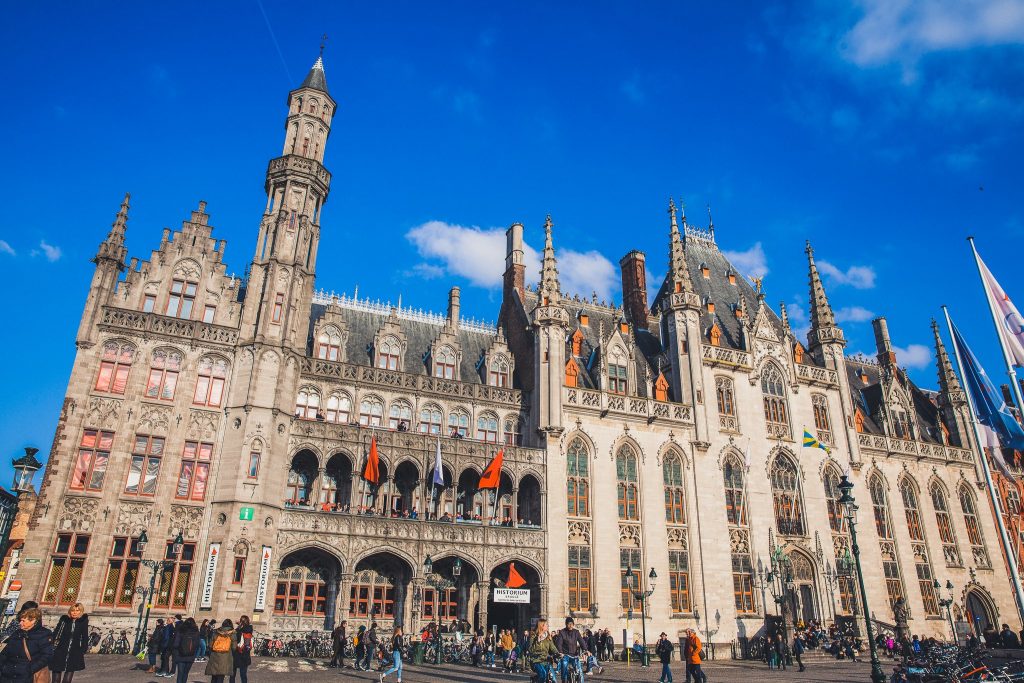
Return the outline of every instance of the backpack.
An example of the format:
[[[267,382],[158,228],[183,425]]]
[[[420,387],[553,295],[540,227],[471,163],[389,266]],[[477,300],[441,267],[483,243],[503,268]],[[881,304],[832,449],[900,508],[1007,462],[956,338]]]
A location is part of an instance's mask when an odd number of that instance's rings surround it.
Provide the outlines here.
[[[197,640],[195,632],[188,632],[187,634],[182,634],[179,640],[178,652],[181,657],[190,657],[194,656],[197,649]]]
[[[230,652],[230,636],[220,633],[216,633],[210,648],[211,652]]]

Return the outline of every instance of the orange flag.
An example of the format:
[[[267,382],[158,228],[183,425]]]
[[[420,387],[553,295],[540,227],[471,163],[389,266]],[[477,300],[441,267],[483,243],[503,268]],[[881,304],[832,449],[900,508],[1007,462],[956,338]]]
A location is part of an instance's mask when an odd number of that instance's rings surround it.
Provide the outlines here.
[[[503,450],[499,450],[494,459],[490,462],[481,475],[478,487],[478,490],[493,489],[498,489],[500,481],[500,477],[503,458]]]
[[[506,582],[506,588],[519,588],[525,585],[526,583],[525,579],[517,572],[514,566],[514,562],[510,563],[508,580]]]
[[[379,482],[379,459],[375,437],[372,437],[369,451],[362,475],[365,480],[375,485]]]

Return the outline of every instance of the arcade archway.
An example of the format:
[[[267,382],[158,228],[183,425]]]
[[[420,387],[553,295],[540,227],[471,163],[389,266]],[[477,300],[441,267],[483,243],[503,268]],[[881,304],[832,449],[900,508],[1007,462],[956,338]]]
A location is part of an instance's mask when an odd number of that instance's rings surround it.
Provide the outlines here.
[[[318,548],[304,548],[290,553],[283,557],[278,569],[273,610],[275,621],[284,620],[297,631],[311,625],[328,630],[334,626],[341,566],[337,559],[325,551]]]
[[[539,572],[532,565],[520,560],[514,560],[499,564],[490,572],[489,581],[490,588],[487,603],[487,628],[496,627],[500,630],[511,628],[517,633],[533,628],[541,614],[541,584]],[[515,571],[526,582],[519,588],[529,592],[526,602],[508,602],[496,600],[495,589],[507,588],[512,564]]]
[[[991,628],[998,630],[997,615],[991,600],[986,594],[979,590],[973,589],[968,591],[965,602],[968,619],[975,634],[980,636],[986,629]]]
[[[347,609],[348,619],[357,626],[363,624],[368,625],[375,621],[385,629],[395,626],[403,626],[408,623],[409,587],[413,570],[405,560],[390,552],[380,552],[368,556],[359,561],[355,568],[348,597],[349,601]]]

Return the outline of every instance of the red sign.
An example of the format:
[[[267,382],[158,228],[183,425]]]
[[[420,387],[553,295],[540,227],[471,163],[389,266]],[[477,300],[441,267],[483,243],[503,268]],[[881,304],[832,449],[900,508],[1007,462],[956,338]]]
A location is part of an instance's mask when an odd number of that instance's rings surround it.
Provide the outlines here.
[[[12,580],[9,586],[9,591],[17,591],[21,590],[22,586],[22,581],[18,580]]]

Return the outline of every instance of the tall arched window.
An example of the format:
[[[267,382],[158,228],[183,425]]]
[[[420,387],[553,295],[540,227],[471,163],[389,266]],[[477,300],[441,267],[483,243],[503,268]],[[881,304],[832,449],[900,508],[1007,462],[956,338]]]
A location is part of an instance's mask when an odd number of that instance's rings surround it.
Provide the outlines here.
[[[980,568],[989,568],[991,565],[980,527],[976,511],[976,503],[973,495],[966,485],[960,485],[959,496],[962,510],[974,561]]]
[[[287,482],[287,496],[286,501],[292,504],[308,505],[312,503],[312,496],[313,486],[318,473],[318,465],[315,457],[310,451],[301,451],[293,457],[288,473]]]
[[[346,394],[335,394],[329,397],[327,404],[326,419],[328,422],[345,424],[348,423],[352,407],[351,400]]]
[[[833,468],[829,466],[825,473],[824,482],[829,520],[830,528],[833,533],[846,533],[846,521],[843,515],[843,509],[839,502],[841,493],[838,487],[840,480],[839,476]]]
[[[492,386],[503,387],[511,386],[510,377],[510,365],[507,357],[503,355],[497,355],[492,358],[488,367],[488,384]]]
[[[634,449],[628,444],[624,444],[619,450],[616,456],[616,464],[618,499],[618,515],[620,520],[638,521],[640,518],[638,497],[639,491],[638,468],[638,460]]]
[[[468,437],[470,420],[468,413],[458,408],[451,411],[448,418],[448,424],[449,436],[463,438]]]
[[[785,385],[782,373],[775,364],[769,363],[765,367],[762,373],[761,383],[764,411],[767,429],[769,437],[789,438],[790,434],[787,406],[785,396]]]
[[[518,416],[507,416],[503,421],[503,443],[507,445],[519,445],[520,439],[520,422]]]
[[[437,351],[433,360],[433,370],[434,377],[446,379],[454,379],[455,375],[456,354],[449,346],[441,346]]]
[[[731,455],[726,458],[723,467],[727,520],[729,524],[730,542],[732,548],[731,559],[735,609],[741,613],[752,613],[756,611],[753,588],[753,566],[750,554],[750,542],[745,505],[745,480],[743,467],[735,457]]]
[[[384,409],[383,403],[379,398],[372,396],[361,399],[360,405],[359,422],[361,426],[382,426]]]
[[[583,440],[577,437],[571,443],[567,452],[567,511],[570,516],[578,516],[585,517],[590,515],[589,492],[590,488],[589,467],[589,455]]]
[[[880,476],[874,475],[869,482],[869,488],[875,522],[880,545],[880,550],[890,607],[893,607],[898,599],[904,596],[904,592],[890,516],[888,500],[884,485]]]
[[[96,391],[118,394],[124,394],[136,348],[131,344],[111,341],[104,344],[100,367],[95,386]]]
[[[832,533],[834,554],[838,567],[838,561],[846,558],[850,544],[847,534],[849,529],[840,504],[841,492],[839,488],[840,477],[835,467],[829,466],[825,469],[824,482],[830,529]],[[851,614],[855,598],[853,576],[837,576],[837,585],[840,596],[839,610],[844,614]]]
[[[906,407],[906,404],[901,402],[900,404],[891,404],[889,410],[892,422],[892,435],[897,438],[911,440],[915,438],[913,427],[909,412]]]
[[[814,394],[812,397],[812,405],[817,438],[825,444],[832,444],[833,441],[829,416],[827,397],[822,394]]]
[[[199,361],[197,381],[192,404],[212,407],[220,407],[226,380],[227,366],[226,360],[214,357],[205,356]]]
[[[410,426],[412,417],[412,409],[409,403],[403,400],[397,400],[392,402],[389,412],[389,428],[399,430],[408,430]]]
[[[933,482],[930,488],[930,494],[936,517],[936,522],[943,549],[943,553],[947,566],[956,567],[963,566],[950,515],[946,493],[938,482]]]
[[[682,462],[678,454],[673,452],[666,455],[662,466],[664,488],[666,521],[671,524],[685,524],[686,520]]]
[[[498,421],[497,416],[492,413],[487,412],[482,414],[477,418],[476,439],[490,443],[497,443],[498,437]]]
[[[401,347],[399,341],[393,337],[387,336],[380,340],[377,351],[377,367],[390,370],[397,370],[400,366],[400,360]]]
[[[720,428],[729,431],[738,431],[738,423],[736,413],[735,394],[733,381],[727,377],[720,376],[716,378],[716,390],[718,410],[720,419]]]
[[[320,395],[314,388],[303,388],[298,392],[295,411],[295,416],[300,419],[305,419],[312,420],[316,419],[320,406]]]
[[[785,454],[779,454],[774,461],[771,468],[771,480],[776,524],[779,534],[786,536],[804,536],[804,525],[799,486],[799,472],[793,460]]]
[[[929,615],[939,615],[939,609],[933,583],[934,575],[931,564],[923,529],[916,488],[907,478],[901,482],[900,488],[912,549],[915,559],[915,567],[923,602],[925,613]]]
[[[331,361],[338,361],[340,357],[341,334],[334,326],[328,326],[321,330],[317,338],[317,344],[316,357],[320,359]]]
[[[443,414],[441,408],[435,404],[427,404],[420,409],[418,429],[421,433],[440,434],[443,426]]]

